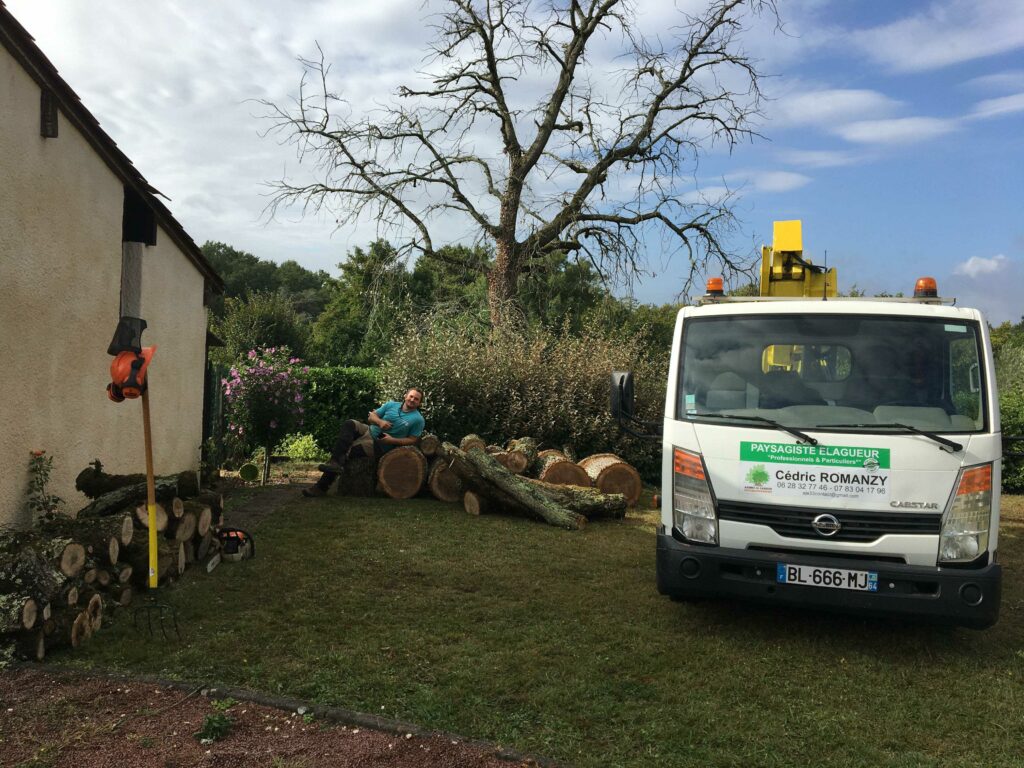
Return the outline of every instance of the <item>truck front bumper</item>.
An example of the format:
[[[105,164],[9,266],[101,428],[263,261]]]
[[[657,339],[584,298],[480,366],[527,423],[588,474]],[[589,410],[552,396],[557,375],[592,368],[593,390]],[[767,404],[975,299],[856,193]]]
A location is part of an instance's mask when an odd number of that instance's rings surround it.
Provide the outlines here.
[[[657,537],[657,580],[659,593],[682,599],[723,597],[880,616],[890,616],[929,620],[980,629],[993,625],[998,618],[1001,595],[1001,566],[995,563],[976,569],[925,567],[868,560],[859,560],[815,554],[799,554],[690,545],[678,541],[661,527]],[[779,563],[876,572],[878,576],[878,590],[874,592],[781,583],[777,582],[777,567]]]

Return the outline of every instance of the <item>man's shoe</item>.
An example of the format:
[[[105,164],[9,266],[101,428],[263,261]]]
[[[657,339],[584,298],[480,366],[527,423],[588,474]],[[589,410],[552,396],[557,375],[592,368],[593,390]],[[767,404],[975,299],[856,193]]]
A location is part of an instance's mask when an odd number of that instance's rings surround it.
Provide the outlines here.
[[[318,469],[322,472],[337,474],[344,472],[344,465],[336,460],[332,459],[324,463],[318,465]]]
[[[302,495],[306,497],[322,497],[327,495],[327,491],[318,486],[314,485],[309,488],[303,489]]]

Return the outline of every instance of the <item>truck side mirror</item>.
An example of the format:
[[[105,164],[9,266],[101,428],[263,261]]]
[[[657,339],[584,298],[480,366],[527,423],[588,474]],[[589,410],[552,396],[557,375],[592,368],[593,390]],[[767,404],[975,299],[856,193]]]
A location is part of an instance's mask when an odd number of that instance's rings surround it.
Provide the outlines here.
[[[628,371],[614,371],[611,376],[611,413],[613,418],[617,420],[624,418],[629,419],[634,416],[635,408],[635,396],[633,378],[633,373]]]

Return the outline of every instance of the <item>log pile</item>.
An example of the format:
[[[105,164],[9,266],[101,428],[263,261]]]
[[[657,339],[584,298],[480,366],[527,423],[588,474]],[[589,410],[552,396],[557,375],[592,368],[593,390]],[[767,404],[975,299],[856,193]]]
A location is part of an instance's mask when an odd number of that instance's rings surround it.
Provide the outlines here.
[[[76,486],[93,501],[74,518],[50,513],[41,517],[30,531],[0,533],[0,667],[9,658],[42,660],[49,649],[79,646],[101,627],[105,613],[131,604],[134,591],[148,588],[148,514],[145,502],[145,477],[139,493],[139,475],[107,475],[98,461],[79,474]],[[207,564],[220,547],[214,529],[224,514],[221,494],[198,490],[194,472],[158,478],[159,502],[156,526],[159,533],[158,573],[161,585],[180,576],[189,563]]]
[[[480,435],[470,434],[463,437],[458,444],[442,443],[434,435],[424,435],[417,446],[405,446],[389,450],[377,461],[375,473],[370,467],[373,461],[359,457],[350,457],[339,480],[339,494],[369,496],[379,492],[396,499],[406,499],[425,493],[447,503],[461,503],[467,513],[477,515],[488,512],[525,514],[557,526],[573,529],[581,528],[588,519],[623,517],[627,507],[635,506],[643,488],[637,470],[614,454],[596,454],[576,463],[566,452],[552,449],[541,450],[537,440],[526,437],[511,440],[505,445],[488,444]]]

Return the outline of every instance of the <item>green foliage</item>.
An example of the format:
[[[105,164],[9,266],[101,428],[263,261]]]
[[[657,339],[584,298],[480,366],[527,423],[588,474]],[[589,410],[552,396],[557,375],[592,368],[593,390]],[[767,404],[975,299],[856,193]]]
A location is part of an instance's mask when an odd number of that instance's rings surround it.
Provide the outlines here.
[[[329,453],[318,445],[312,434],[289,434],[283,439],[274,450],[274,454],[286,456],[291,460],[301,462],[321,462],[329,458]]]
[[[353,418],[364,421],[369,410],[379,405],[376,394],[377,384],[377,373],[375,369],[335,366],[331,367],[313,367],[308,370],[305,398],[304,430],[312,435],[320,449],[329,451],[337,437],[339,426],[343,420]]]
[[[279,265],[246,252],[237,250],[224,243],[208,241],[201,248],[202,253],[225,282],[224,296],[216,298],[211,308],[215,317],[223,316],[227,299],[244,297],[258,293],[279,293],[290,302],[298,313],[311,319],[322,313],[333,279],[323,270],[314,272],[306,269],[293,260],[285,261]]]
[[[204,719],[202,726],[193,736],[202,744],[209,744],[217,741],[227,736],[233,726],[233,721],[225,714],[218,712],[218,713],[207,715]]]
[[[1001,393],[1000,402],[1002,433],[1004,437],[1003,448],[1004,452],[1024,453],[1024,440],[1011,442],[1005,439],[1009,437],[1024,437],[1024,383]],[[1024,493],[1024,458],[1008,458],[1003,462],[1002,475],[1002,487],[1005,492],[1016,493]]]
[[[298,358],[291,357],[287,348],[251,349],[242,363],[231,368],[228,377],[222,380],[228,420],[228,431],[248,446],[272,446],[302,423],[304,414],[303,393],[308,368],[302,367]]]
[[[311,347],[314,360],[326,364],[357,366],[375,365],[389,348],[392,339],[404,323],[409,310],[409,275],[404,264],[393,247],[384,241],[375,241],[366,252],[357,246],[339,266],[341,273],[324,311],[313,324]]]
[[[46,487],[52,472],[53,456],[47,456],[45,450],[30,451],[29,468],[29,482],[27,500],[27,504],[30,514],[34,517],[49,513],[59,512],[65,502],[62,498],[47,492]]]
[[[210,702],[213,709],[219,712],[225,712],[237,704],[237,700],[230,697],[222,699],[214,699]]]
[[[474,330],[449,318],[436,318],[418,333],[405,333],[382,368],[380,389],[389,395],[413,384],[424,387],[425,395],[423,410],[428,430],[448,440],[456,440],[469,433],[477,433],[491,443],[527,435],[537,438],[545,447],[566,447],[579,457],[600,452],[614,452],[635,465],[648,480],[656,479],[660,470],[660,445],[623,436],[609,412],[609,378],[612,370],[630,369],[637,373],[637,405],[640,419],[661,419],[668,356],[665,349],[650,349],[643,339],[608,335],[597,328],[585,327],[580,334],[536,328],[522,333],[507,329],[491,332]]]
[[[287,347],[301,357],[305,351],[309,334],[308,324],[296,311],[291,302],[281,293],[264,292],[251,294],[244,298],[227,298],[223,318],[212,318],[211,329],[225,343],[225,347],[210,353],[216,362],[227,365],[233,363],[250,350],[262,347]]]

